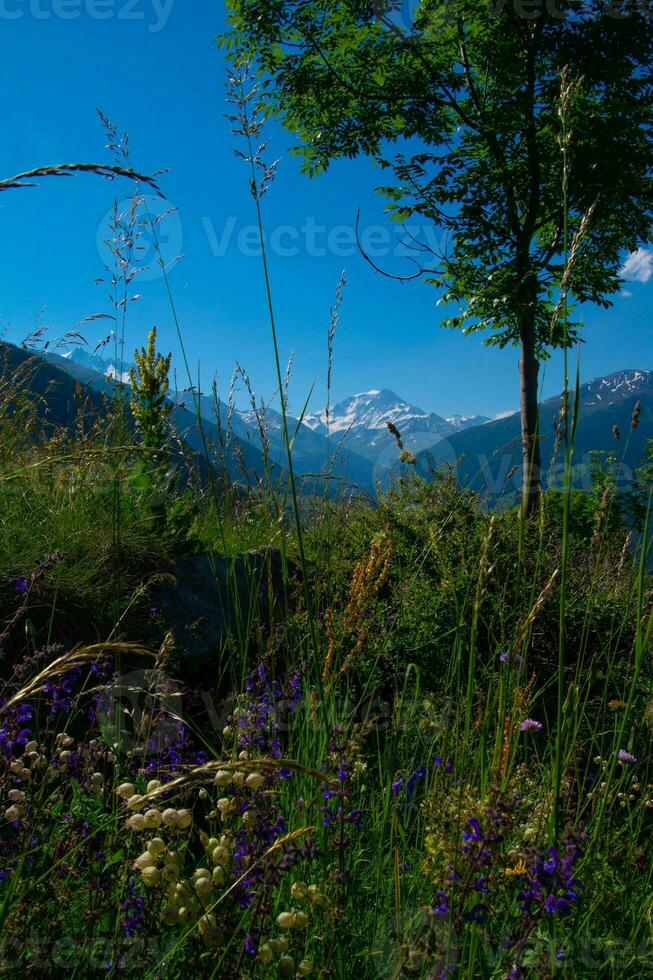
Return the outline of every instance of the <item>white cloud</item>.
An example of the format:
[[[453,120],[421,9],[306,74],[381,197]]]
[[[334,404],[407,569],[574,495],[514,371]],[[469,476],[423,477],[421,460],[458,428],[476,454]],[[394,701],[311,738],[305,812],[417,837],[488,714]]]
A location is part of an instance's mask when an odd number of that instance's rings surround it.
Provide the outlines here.
[[[620,276],[629,281],[635,281],[643,283],[647,283],[653,276],[653,249],[642,248],[630,254],[620,271]]]
[[[623,298],[631,298],[633,294],[629,291],[624,289],[625,290],[621,290],[619,295]]]

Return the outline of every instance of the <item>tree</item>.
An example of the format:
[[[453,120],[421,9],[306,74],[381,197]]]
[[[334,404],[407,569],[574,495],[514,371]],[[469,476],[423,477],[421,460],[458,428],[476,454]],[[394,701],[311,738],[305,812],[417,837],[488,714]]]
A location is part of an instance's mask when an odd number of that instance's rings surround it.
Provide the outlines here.
[[[470,332],[489,330],[488,344],[519,347],[524,509],[530,513],[537,504],[541,482],[538,422],[538,366],[551,348],[568,346],[579,340],[579,327],[565,312],[567,297],[608,307],[619,288],[624,251],[633,251],[648,239],[653,223],[653,74],[653,29],[644,6],[600,0],[427,0],[415,5],[389,0],[228,0],[230,31],[220,40],[236,63],[254,63],[265,80],[261,92],[267,107],[296,137],[304,171],[312,176],[324,171],[335,158],[367,155],[393,174],[393,182],[382,188],[396,221],[418,215],[439,225],[445,244],[417,274],[438,287],[455,311],[443,324]],[[402,11],[416,9],[411,24]]]
[[[129,373],[131,388],[131,409],[139,433],[145,446],[152,450],[156,462],[162,463],[165,458],[164,448],[170,429],[170,415],[172,411],[172,403],[167,400],[171,355],[164,356],[156,351],[156,326],[149,332],[147,348],[134,352],[136,368],[131,367]]]

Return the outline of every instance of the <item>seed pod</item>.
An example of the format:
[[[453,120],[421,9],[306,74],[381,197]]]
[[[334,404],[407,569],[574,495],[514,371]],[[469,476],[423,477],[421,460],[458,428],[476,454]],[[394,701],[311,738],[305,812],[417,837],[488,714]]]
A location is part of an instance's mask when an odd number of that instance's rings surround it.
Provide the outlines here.
[[[285,980],[294,977],[295,967],[293,957],[285,955],[280,958],[278,966],[279,976]]]
[[[142,832],[147,828],[143,814],[137,813],[130,816],[126,822],[126,826],[130,831],[137,832]]]
[[[143,883],[148,887],[156,887],[160,882],[161,875],[159,869],[154,866],[143,868],[142,875]]]
[[[251,772],[246,778],[245,782],[248,788],[255,790],[262,788],[265,784],[265,778],[261,772]]]
[[[142,871],[149,867],[155,866],[155,859],[149,851],[144,851],[134,862],[134,866]]]
[[[186,829],[191,826],[192,820],[192,814],[190,810],[186,809],[182,809],[177,812],[177,826],[182,829]]]
[[[209,896],[212,890],[212,880],[208,877],[200,877],[195,882],[195,891],[200,897],[205,898]]]
[[[291,912],[285,911],[287,912],[281,912],[277,917],[277,922],[280,927],[286,929],[290,929],[295,925],[294,918],[294,914]]]

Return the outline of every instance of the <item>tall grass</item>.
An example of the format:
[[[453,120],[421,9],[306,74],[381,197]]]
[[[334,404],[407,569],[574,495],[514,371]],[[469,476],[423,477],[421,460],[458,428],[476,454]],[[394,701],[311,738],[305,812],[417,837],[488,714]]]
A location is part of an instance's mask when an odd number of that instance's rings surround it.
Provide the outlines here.
[[[653,968],[650,841],[652,803],[650,522],[630,551],[620,500],[610,492],[590,534],[578,523],[569,480],[563,490],[562,514],[549,493],[532,521],[513,509],[490,515],[445,472],[428,484],[409,474],[371,505],[318,493],[306,504],[296,481],[271,283],[264,252],[264,276],[287,459],[287,488],[271,481],[263,492],[223,486],[208,465],[208,487],[127,479],[137,448],[108,439],[35,440],[34,417],[10,389],[0,386],[2,577],[0,764],[2,770],[1,963],[12,975],[383,978],[604,976],[640,978]],[[179,555],[210,554],[216,581],[223,566],[233,631],[216,643],[215,658],[191,670],[150,587],[173,570]],[[255,545],[279,548],[285,577],[277,615],[247,613],[236,577],[236,553]],[[253,95],[239,76],[231,83],[263,241],[262,197],[273,175],[253,146],[260,133]],[[102,465],[117,454],[121,477],[118,496]],[[564,447],[570,474],[577,403]],[[200,387],[188,374],[201,432]],[[168,276],[164,277],[173,319],[182,338]]]

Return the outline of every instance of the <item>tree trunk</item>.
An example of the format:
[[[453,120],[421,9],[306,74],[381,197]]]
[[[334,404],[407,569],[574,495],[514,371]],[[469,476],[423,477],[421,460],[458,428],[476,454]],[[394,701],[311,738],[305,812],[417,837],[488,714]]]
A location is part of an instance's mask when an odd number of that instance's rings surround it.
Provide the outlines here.
[[[525,516],[532,516],[538,505],[541,487],[541,453],[539,431],[538,389],[539,364],[535,349],[535,327],[533,311],[529,311],[525,318],[529,322],[523,322],[520,331],[520,347],[521,355],[519,363],[523,477],[522,488],[522,508]]]

